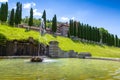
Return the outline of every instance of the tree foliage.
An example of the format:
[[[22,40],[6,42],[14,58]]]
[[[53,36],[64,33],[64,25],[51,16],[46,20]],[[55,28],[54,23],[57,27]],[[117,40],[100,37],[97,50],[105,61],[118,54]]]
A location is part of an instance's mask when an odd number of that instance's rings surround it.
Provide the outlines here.
[[[46,11],[44,10],[42,17],[44,21],[45,27],[46,30]]]
[[[57,29],[57,18],[55,14],[52,20],[52,32],[55,33]]]
[[[15,24],[17,25],[21,23],[22,17],[22,4],[19,2],[17,2],[16,5],[17,9],[16,7],[15,19]]]
[[[31,26],[33,25],[33,9],[31,7],[30,12],[29,22],[28,25]]]
[[[6,2],[7,3],[3,3],[1,4],[0,13],[0,18],[1,22],[6,22],[7,21],[8,13],[8,3]]]
[[[10,26],[14,26],[14,9],[12,9],[10,15],[9,20],[9,24]]]

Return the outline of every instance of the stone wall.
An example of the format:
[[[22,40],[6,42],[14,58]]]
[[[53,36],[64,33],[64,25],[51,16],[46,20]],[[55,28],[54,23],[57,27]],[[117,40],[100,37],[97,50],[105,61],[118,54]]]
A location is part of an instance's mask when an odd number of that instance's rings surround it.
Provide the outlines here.
[[[58,46],[58,42],[56,41],[50,41],[49,44],[49,56],[55,58],[57,58],[59,53],[59,49],[60,50]]]
[[[8,41],[7,40],[6,45],[2,46],[4,45],[0,45],[0,56],[37,56],[39,52],[40,56],[41,55],[49,54],[47,50],[48,50],[48,47],[44,46],[46,45],[40,44],[40,48],[38,47],[38,43],[37,45],[34,40],[31,38],[30,38],[26,41],[27,40],[22,41],[18,41],[16,40],[12,41]],[[37,49],[39,48],[39,50]]]
[[[91,57],[92,55],[88,52],[82,52],[78,54],[77,52],[74,52],[74,50],[71,50],[67,52],[68,51],[64,51],[62,50],[58,47],[59,43],[56,41],[52,41],[50,42],[49,43],[49,56],[53,58],[82,58]]]
[[[60,49],[58,46],[59,43],[56,41],[52,41],[50,42],[49,43],[49,56],[53,58],[75,58],[77,54],[78,53],[76,53],[72,50],[68,52],[66,52]]]

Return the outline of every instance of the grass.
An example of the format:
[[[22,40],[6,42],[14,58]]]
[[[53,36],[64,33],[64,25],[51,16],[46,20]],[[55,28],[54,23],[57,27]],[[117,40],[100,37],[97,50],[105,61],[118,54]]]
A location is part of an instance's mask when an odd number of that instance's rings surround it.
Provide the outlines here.
[[[11,41],[12,40],[26,40],[30,37],[32,37],[36,40],[40,40],[38,41],[41,42],[45,44],[49,44],[49,41],[54,40],[58,41],[59,43],[59,47],[63,50],[65,51],[74,50],[74,51],[79,53],[80,52],[90,52],[93,56],[102,57],[107,57],[120,58],[120,48],[109,46],[104,46],[106,45],[100,46],[98,45],[85,43],[72,41],[71,39],[64,37],[59,36],[55,37],[51,36],[53,35],[47,34],[41,37],[38,32],[34,31],[31,31],[33,30],[27,32],[25,29],[12,27],[7,26],[3,25],[0,25],[0,34],[4,35],[6,38],[6,39]]]

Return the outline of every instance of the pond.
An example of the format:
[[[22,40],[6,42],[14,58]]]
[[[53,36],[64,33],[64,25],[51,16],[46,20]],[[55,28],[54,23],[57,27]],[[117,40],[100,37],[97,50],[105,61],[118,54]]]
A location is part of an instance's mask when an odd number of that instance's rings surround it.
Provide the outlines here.
[[[110,61],[98,60],[80,59],[70,58],[66,58],[68,59],[48,59],[41,63],[32,63],[28,60],[30,59],[4,59],[0,60],[0,80],[120,80],[120,62]]]

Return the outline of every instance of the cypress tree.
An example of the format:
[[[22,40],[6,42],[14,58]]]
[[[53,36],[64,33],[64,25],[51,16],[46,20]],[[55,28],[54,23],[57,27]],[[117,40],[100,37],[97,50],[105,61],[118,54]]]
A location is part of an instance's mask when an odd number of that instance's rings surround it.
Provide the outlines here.
[[[71,20],[71,35],[74,36],[74,22],[75,21]]]
[[[120,46],[120,38],[119,40],[119,48]]]
[[[20,4],[19,7],[19,25],[21,23],[22,19],[22,4]]]
[[[55,14],[52,20],[52,29],[53,33],[55,33],[57,29],[57,18]]]
[[[81,27],[81,39],[84,39],[84,27],[82,22]]]
[[[44,21],[45,27],[46,30],[46,11],[44,10],[42,17]]]
[[[1,6],[0,8],[0,22],[1,20]]]
[[[77,35],[76,27],[78,26],[76,26],[77,22],[75,20],[74,22],[74,30],[73,28],[74,32],[74,37],[78,36]]]
[[[83,39],[82,38],[82,26],[80,22],[79,23],[79,38]]]
[[[89,32],[90,37],[90,41],[92,41],[92,30],[91,26],[89,26],[91,28],[89,30],[90,34]]]
[[[15,16],[15,24],[17,25],[21,23],[22,17],[22,4],[19,2],[17,2],[16,7],[17,5]]]
[[[8,3],[6,1],[5,8],[5,20],[3,21],[7,21],[8,13]]]
[[[30,12],[29,22],[28,25],[31,26],[33,25],[33,9],[31,7]]]
[[[89,40],[89,25],[87,23],[86,28],[86,39]]]
[[[73,36],[73,20],[70,20],[69,24],[70,26],[69,25],[69,30],[70,36]]]
[[[115,37],[115,46],[118,47],[118,38],[116,34]]]
[[[80,22],[78,22],[78,26],[77,27],[78,30],[77,35],[79,39],[80,37]]]
[[[6,2],[7,3],[3,3],[1,4],[0,15],[0,19],[2,22],[6,22],[7,21],[8,11],[8,3]]]
[[[9,20],[9,24],[10,26],[14,26],[14,9],[12,9],[10,15]]]

